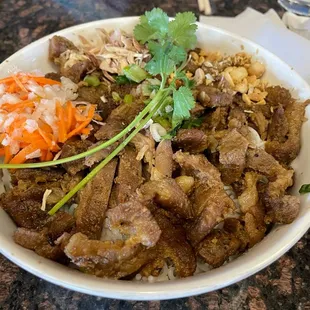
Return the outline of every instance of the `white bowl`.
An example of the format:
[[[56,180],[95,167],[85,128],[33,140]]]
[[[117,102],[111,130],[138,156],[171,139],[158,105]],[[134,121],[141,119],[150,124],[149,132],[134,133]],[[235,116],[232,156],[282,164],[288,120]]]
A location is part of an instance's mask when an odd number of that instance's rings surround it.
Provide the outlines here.
[[[3,255],[24,269],[50,282],[70,289],[89,294],[105,297],[132,300],[151,300],[179,298],[209,292],[227,286],[252,275],[272,263],[287,251],[300,239],[310,226],[309,196],[302,196],[301,211],[297,219],[290,225],[284,225],[273,228],[266,238],[249,251],[230,263],[206,273],[180,280],[156,283],[144,283],[102,279],[81,273],[41,257],[29,250],[25,249],[14,243],[12,236],[16,226],[5,212],[0,208],[0,250]],[[294,70],[270,52],[246,39],[219,29],[198,23],[198,37],[199,45],[209,50],[219,50],[228,54],[239,52],[242,48],[265,63],[267,67],[266,79],[278,85],[282,85],[292,90],[295,97],[304,100],[310,98],[310,87]],[[48,60],[48,41],[52,34],[37,41],[22,49],[0,65],[0,77],[4,77],[15,67],[24,71],[28,71],[38,68],[46,73],[56,69]],[[98,21],[72,27],[56,33],[75,41],[77,33],[86,33],[100,27],[111,29],[120,28],[130,32],[138,20],[137,16]],[[303,124],[302,133],[302,150],[293,165],[295,169],[295,184],[292,192],[298,195],[298,190],[302,184],[310,182],[310,167],[307,156],[310,152],[310,144],[306,140],[310,135],[310,121]],[[307,113],[309,119],[309,109]]]

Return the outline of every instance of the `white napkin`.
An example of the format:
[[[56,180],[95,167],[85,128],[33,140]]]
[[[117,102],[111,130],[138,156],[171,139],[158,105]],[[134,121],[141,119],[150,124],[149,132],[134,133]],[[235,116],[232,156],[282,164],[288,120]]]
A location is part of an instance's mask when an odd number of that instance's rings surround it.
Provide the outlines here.
[[[286,12],[283,16],[282,20],[285,25],[291,30],[301,35],[310,40],[310,17],[298,16],[296,14],[288,12]]]
[[[310,63],[309,59],[310,53],[310,41],[288,29],[274,10],[269,10],[265,15],[253,9],[249,8],[234,18],[228,17],[200,16],[200,22],[222,28],[248,38],[249,39],[261,45],[281,58],[292,67],[310,84]]]

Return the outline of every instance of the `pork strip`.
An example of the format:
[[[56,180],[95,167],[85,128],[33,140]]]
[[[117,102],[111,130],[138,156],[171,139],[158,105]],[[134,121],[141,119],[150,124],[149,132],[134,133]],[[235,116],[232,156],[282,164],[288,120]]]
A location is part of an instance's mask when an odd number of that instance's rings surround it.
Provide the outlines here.
[[[268,177],[269,182],[262,194],[262,200],[266,209],[266,215],[265,219],[266,223],[274,222],[275,223],[291,223],[298,214],[300,206],[300,199],[297,197],[286,195],[285,194],[287,188],[293,185],[293,170],[287,169],[281,166],[279,162],[274,157],[263,150],[259,149],[254,150],[248,150],[247,157],[247,167]]]
[[[87,140],[73,140],[73,139],[65,142],[62,148],[62,152],[60,158],[66,158],[75,155],[79,154],[88,150],[88,148],[92,146],[91,142]],[[87,168],[85,164],[85,159],[81,159],[71,162],[63,164],[63,166],[69,174],[73,176],[75,175],[82,170],[86,168]]]
[[[153,170],[152,171],[152,178],[153,180],[157,180],[165,178],[170,178],[172,177],[173,165],[173,152],[171,142],[171,140],[162,140],[158,145],[155,152],[155,166]]]
[[[310,100],[303,103],[293,102],[288,105],[285,110],[285,115],[288,123],[288,127],[287,140],[283,143],[276,141],[267,141],[265,147],[267,152],[272,155],[281,163],[288,164],[296,158],[299,153],[301,145],[301,127],[305,120],[305,110],[310,102]]]
[[[207,149],[209,144],[207,136],[202,130],[193,128],[195,129],[181,129],[179,130],[175,139],[174,143],[178,148],[191,153],[201,153],[206,149]]]
[[[269,124],[268,135],[268,140],[273,141],[277,141],[281,143],[285,142],[286,140],[286,136],[289,130],[288,125],[287,116],[286,118],[285,112],[281,104],[278,108],[276,108],[273,114],[270,125]]]
[[[232,212],[235,208],[234,202],[230,199],[226,193],[223,188],[216,187],[210,188],[203,182],[199,182],[199,184],[196,188],[192,196],[193,207],[196,213],[195,219],[193,223],[187,225],[187,234],[188,238],[194,246],[195,246],[208,235],[215,226],[219,223],[225,219],[225,216]]]
[[[204,260],[208,264],[215,268],[221,266],[230,256],[235,255],[238,251],[240,247],[240,241],[235,235],[222,230],[215,229],[199,244],[197,252]]]
[[[219,171],[209,162],[205,156],[201,155],[192,155],[178,151],[174,156],[175,161],[179,164],[186,174],[194,177],[196,181],[196,185],[191,198],[194,214],[194,221],[187,225],[188,238],[195,247],[219,222],[224,220],[225,216],[232,212],[235,208],[234,202],[230,199],[224,190],[224,184],[222,183]]]
[[[142,200],[148,201],[154,199],[154,201],[164,208],[178,215],[183,218],[187,219],[192,218],[192,211],[190,202],[187,196],[180,187],[174,179],[167,178],[160,180],[154,181],[150,181],[142,185],[139,190],[142,196]]]
[[[141,161],[136,159],[137,157],[137,153],[135,149],[130,146],[127,146],[119,157],[119,161],[117,177],[115,179],[116,203],[123,203],[129,200],[130,197],[135,194],[137,188],[143,183],[142,172],[142,165]]]
[[[219,161],[221,165],[220,170],[222,175],[222,179],[225,184],[230,184],[238,180],[241,176],[244,170],[246,162],[246,152],[248,148],[249,142],[235,129],[233,129],[223,138],[220,144],[219,149]]]
[[[210,163],[204,155],[190,155],[189,153],[185,153],[181,151],[179,151],[174,154],[174,159],[181,167],[184,171],[186,175],[191,176],[207,184],[210,188],[216,186],[222,186],[221,175],[217,168]]]
[[[48,237],[43,232],[39,232],[23,228],[18,228],[15,232],[13,237],[15,242],[25,248],[35,251],[39,255],[46,258],[56,261],[63,262],[65,261],[65,256],[63,252],[60,247],[51,245],[48,240]]]
[[[192,246],[188,242],[186,238],[186,232],[181,226],[173,225],[170,220],[166,216],[162,209],[159,209],[155,207],[152,213],[156,220],[160,228],[163,232],[156,246],[157,254],[158,252],[157,260],[152,263],[152,268],[148,267],[150,269],[151,273],[155,271],[156,267],[158,264],[159,260],[164,261],[168,259],[172,261],[175,267],[175,272],[177,276],[182,277],[187,277],[193,275],[195,271],[196,267],[196,258]]]
[[[78,48],[69,40],[64,37],[55,35],[55,36],[52,37],[49,42],[49,59],[53,61],[54,61],[59,58],[61,54],[68,50],[73,50],[78,51]]]
[[[44,187],[34,186],[26,190],[15,187],[8,192],[4,193],[0,196],[0,206],[6,211],[16,224],[18,227],[22,227],[30,229],[38,229],[42,228],[45,224],[49,216],[46,212],[41,210],[42,199],[45,189]]]
[[[197,97],[198,101],[205,107],[213,108],[216,107],[224,107],[229,106],[231,105],[233,101],[233,97],[232,93],[228,92],[224,92],[220,90],[217,88],[211,86],[207,86],[202,84],[197,87],[198,96]]]
[[[117,160],[114,159],[102,169],[98,173],[79,193],[79,204],[75,211],[77,231],[81,232],[91,239],[98,239],[100,238],[106,211],[108,204],[117,164]]]
[[[244,227],[249,237],[249,247],[253,246],[264,238],[266,230],[266,226],[264,220],[265,215],[265,211],[264,207],[260,201],[257,187],[257,183],[262,177],[254,172],[247,172],[245,175],[245,189],[242,194],[238,198],[239,203],[241,211],[244,215],[243,217],[244,221]]]
[[[112,138],[119,133],[134,120],[138,113],[142,111],[145,106],[142,102],[134,102],[130,104],[123,103],[119,106],[113,110],[106,120],[104,125],[102,125],[100,129],[96,132],[95,136],[97,140],[108,140]]]
[[[70,239],[65,248],[66,255],[78,266],[85,272],[97,275],[97,276],[119,278],[127,276],[133,273],[155,258],[154,248],[160,237],[161,231],[157,223],[148,209],[138,201],[133,199],[127,202],[107,211],[107,218],[108,228],[112,230],[116,229],[128,238],[125,240],[108,241],[90,240],[84,235],[80,233],[74,234]]]
[[[72,236],[69,242],[65,248],[65,253],[83,272],[95,275],[99,277],[119,279],[132,274],[149,262],[155,257],[155,252],[153,248],[148,250],[143,248],[140,244],[132,247],[124,246],[124,242],[119,240],[114,242],[108,241],[89,240],[85,235],[79,233]]]

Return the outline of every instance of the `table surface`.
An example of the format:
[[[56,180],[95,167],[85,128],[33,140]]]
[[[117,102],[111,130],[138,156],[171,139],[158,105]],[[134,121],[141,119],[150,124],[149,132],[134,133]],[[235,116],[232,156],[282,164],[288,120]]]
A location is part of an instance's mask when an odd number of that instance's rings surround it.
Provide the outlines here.
[[[44,310],[55,309],[88,309],[92,310],[101,309],[170,309],[234,309],[284,309],[310,309],[310,269],[308,264],[310,255],[309,232],[295,247],[273,264],[257,274],[247,279],[223,289],[211,293],[193,297],[168,301],[156,301],[146,302],[124,301],[93,297],[75,292],[56,286],[38,278],[21,269],[0,255],[0,309],[40,309]],[[159,6],[172,16],[178,11],[184,11],[191,10],[199,15],[198,2],[195,0],[156,0],[150,1],[138,0],[0,0],[0,62],[19,49],[42,36],[73,25],[94,20],[122,16],[139,15],[155,6]],[[281,16],[283,12],[275,0],[211,0],[212,11],[213,15],[230,16],[235,16],[249,6],[265,13],[270,8],[274,8]]]

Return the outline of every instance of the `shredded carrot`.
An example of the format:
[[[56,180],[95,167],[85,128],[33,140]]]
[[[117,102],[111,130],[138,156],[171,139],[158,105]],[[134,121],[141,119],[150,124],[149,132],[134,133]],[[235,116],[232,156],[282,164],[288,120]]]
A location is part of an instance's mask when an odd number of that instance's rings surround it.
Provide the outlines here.
[[[38,149],[37,143],[35,144],[30,144],[26,147],[20,151],[10,160],[10,164],[19,164],[23,163],[27,160],[26,156],[34,152]]]
[[[14,93],[16,90],[16,84],[15,83],[11,83],[6,90],[8,93]]]
[[[12,157],[11,150],[10,152],[10,148],[9,146],[5,146],[4,149],[4,163],[9,163]]]
[[[49,133],[46,132],[40,128],[38,130],[39,133],[45,141],[50,148],[53,146],[52,142],[52,138],[51,138]]]
[[[61,150],[61,148],[54,142],[56,141],[53,141],[54,143],[50,149],[52,152],[57,152]]]
[[[4,102],[0,108],[2,117],[1,122],[2,130],[0,133],[0,156],[4,156],[5,163],[22,163],[27,161],[27,155],[37,150],[41,151],[39,158],[42,161],[52,160],[56,152],[60,151],[59,143],[63,143],[69,138],[76,135],[90,135],[91,129],[87,127],[92,120],[102,120],[101,116],[95,113],[96,106],[87,104],[76,107],[71,101],[64,103],[56,102],[55,116],[54,110],[48,108],[46,115],[44,108],[41,104],[44,104],[39,97],[29,100],[28,81],[34,81],[42,86],[47,85],[59,85],[62,83],[40,76],[34,76],[30,74],[18,73],[0,80],[0,84],[6,84],[5,92],[12,94],[20,100],[16,103]],[[15,155],[11,154],[11,144],[1,148],[1,143],[7,136],[11,142],[20,149]],[[31,133],[24,127],[29,119],[39,127]]]
[[[0,79],[0,84],[9,83],[14,82],[14,81],[13,77],[10,77],[6,78]]]
[[[70,100],[67,104],[67,132],[70,132],[72,124],[73,124],[74,114],[73,108],[74,109],[73,105],[71,101]]]
[[[36,81],[39,84],[47,85],[45,84],[52,85],[60,85],[61,83],[57,81],[47,78],[43,77],[31,76],[29,76],[29,79]]]
[[[82,134],[85,135],[89,135],[91,130],[89,129],[91,128],[83,128],[81,131]]]
[[[28,92],[24,85],[22,83],[18,78],[18,77],[14,75],[12,76],[15,82],[20,89],[25,92]]]
[[[64,117],[64,110],[63,108],[57,100],[56,107],[56,114],[58,118],[58,123],[59,135],[59,139],[58,137],[59,142],[64,143],[66,140],[66,136],[67,132],[66,129],[66,125]]]
[[[95,109],[96,108],[92,105],[89,110],[87,120],[83,122],[77,127],[69,133],[68,133],[67,137],[68,139],[77,134],[90,123],[94,115]]]
[[[45,150],[41,150],[41,154],[40,159],[42,161],[46,161],[47,152],[49,152]]]
[[[40,140],[42,139],[41,135],[37,132],[29,133],[28,131],[24,130],[21,137],[16,137],[16,140],[21,142],[28,143],[28,144],[34,142],[32,141]]]
[[[45,160],[47,161],[51,161],[54,157],[52,153],[52,151],[51,153],[48,149]]]
[[[48,133],[52,133],[53,131],[51,127],[47,123],[42,120],[38,120],[40,121],[38,123],[40,128],[44,131]]]
[[[87,117],[82,115],[76,111],[75,116],[76,121],[81,122],[83,122],[87,120]]]
[[[14,104],[10,104],[6,103],[1,106],[1,108],[9,112],[12,112],[16,110],[17,109],[24,109],[28,107],[33,108],[35,106],[33,100],[25,100],[27,101],[19,102]]]

